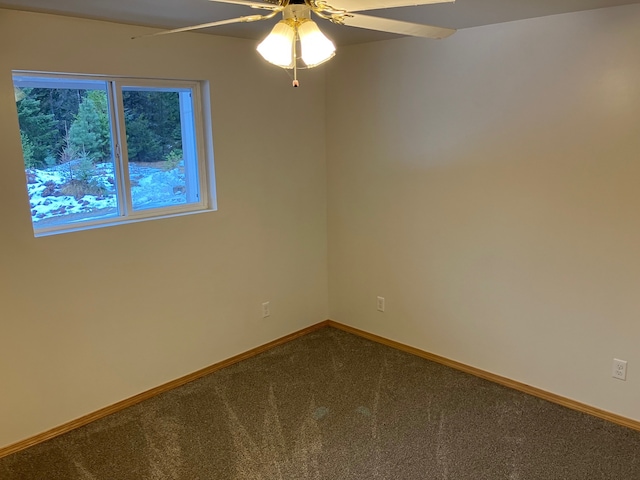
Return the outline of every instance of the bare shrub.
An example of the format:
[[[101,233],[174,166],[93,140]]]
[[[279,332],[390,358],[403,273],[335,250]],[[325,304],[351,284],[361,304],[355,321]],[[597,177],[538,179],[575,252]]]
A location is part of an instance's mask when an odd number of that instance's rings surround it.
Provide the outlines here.
[[[105,195],[108,192],[105,188],[93,182],[88,182],[83,180],[71,179],[70,181],[61,186],[61,191],[64,195],[73,196],[77,200],[79,200],[86,195],[101,196]]]

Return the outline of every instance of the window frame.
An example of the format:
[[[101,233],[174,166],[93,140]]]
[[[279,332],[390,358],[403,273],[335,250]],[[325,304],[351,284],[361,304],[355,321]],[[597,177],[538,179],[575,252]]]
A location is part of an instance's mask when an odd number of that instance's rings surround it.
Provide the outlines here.
[[[66,88],[83,89],[77,82],[98,83],[105,82],[111,132],[111,151],[114,164],[114,175],[116,194],[116,215],[104,218],[63,223],[39,228],[31,217],[34,234],[37,237],[149,220],[167,218],[216,210],[215,179],[212,140],[210,121],[208,95],[202,93],[206,85],[204,81],[83,74],[75,74],[13,70],[12,77],[24,77],[36,79],[30,87],[37,88]],[[198,201],[175,205],[150,208],[135,209],[133,204],[129,168],[123,97],[123,89],[129,87],[139,90],[183,92],[190,89],[193,119],[193,135],[195,143],[195,158],[194,164],[197,175]],[[67,87],[59,82],[66,79],[72,81]],[[53,79],[52,86],[43,85],[49,79]]]

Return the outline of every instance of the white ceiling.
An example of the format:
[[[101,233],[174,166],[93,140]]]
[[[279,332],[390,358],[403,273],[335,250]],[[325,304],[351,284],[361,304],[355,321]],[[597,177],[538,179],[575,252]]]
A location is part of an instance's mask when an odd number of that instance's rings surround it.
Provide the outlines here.
[[[55,0],[0,0],[0,7],[60,14],[134,24],[167,28],[173,28],[253,14],[257,12],[247,7],[217,3],[206,0]],[[458,0],[453,3],[408,7],[367,12],[367,14],[382,16],[402,20],[457,29],[598,8],[640,3],[640,0]],[[396,35],[334,25],[319,19],[320,28],[339,45],[344,45],[392,38]],[[276,21],[275,17],[267,23],[263,22],[223,26],[201,31],[207,33],[253,39],[263,38]]]

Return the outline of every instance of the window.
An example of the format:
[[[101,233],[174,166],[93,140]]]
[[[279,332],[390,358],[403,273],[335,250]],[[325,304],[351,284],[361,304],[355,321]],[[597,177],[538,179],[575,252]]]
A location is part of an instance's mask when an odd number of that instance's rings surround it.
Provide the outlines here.
[[[205,162],[204,133],[199,82],[128,79],[87,76],[73,76],[14,72],[13,78],[32,222],[36,236],[138,220],[212,209],[214,200],[208,196],[208,177],[213,177],[212,162]]]

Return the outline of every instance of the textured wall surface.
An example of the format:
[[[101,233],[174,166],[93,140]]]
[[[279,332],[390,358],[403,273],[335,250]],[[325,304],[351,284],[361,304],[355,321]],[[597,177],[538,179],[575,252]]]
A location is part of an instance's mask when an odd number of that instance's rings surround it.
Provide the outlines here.
[[[342,48],[327,66],[326,99],[323,68],[304,73],[303,88],[292,89],[286,74],[257,60],[252,41],[188,34],[132,42],[129,37],[147,31],[133,26],[0,10],[0,328],[0,447],[18,441],[328,317],[640,421],[640,378],[637,374],[640,307],[636,290],[640,281],[640,225],[637,219],[640,170],[640,56],[640,6],[634,5],[465,30],[442,42],[405,39]],[[35,239],[31,227],[11,78],[14,69],[207,80],[210,86],[219,211]],[[613,356],[629,360],[628,381],[614,381],[609,373]],[[260,302],[271,300],[271,320],[261,320]],[[387,312],[376,312],[375,295],[386,296]]]
[[[303,88],[293,89],[286,73],[261,61],[252,42],[206,35],[186,34],[133,41],[129,37],[149,31],[136,27],[69,18],[0,10],[0,238],[0,446],[7,445],[327,318],[326,173],[324,146],[324,75],[321,69],[303,74]],[[209,82],[219,211],[40,238],[33,237],[11,75],[15,69],[204,80]],[[262,320],[261,302],[271,301],[271,318]]]
[[[640,202],[640,55],[640,4],[464,30],[440,43],[411,38],[343,48],[329,67],[327,78],[327,137],[329,225],[330,314],[332,319],[640,421],[640,351],[637,344],[640,337],[640,222],[637,215]],[[629,360],[627,382],[611,379],[613,357]],[[386,313],[376,312],[376,295],[386,297]]]

